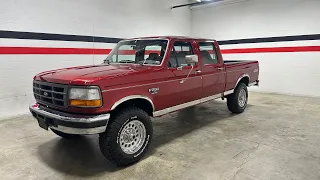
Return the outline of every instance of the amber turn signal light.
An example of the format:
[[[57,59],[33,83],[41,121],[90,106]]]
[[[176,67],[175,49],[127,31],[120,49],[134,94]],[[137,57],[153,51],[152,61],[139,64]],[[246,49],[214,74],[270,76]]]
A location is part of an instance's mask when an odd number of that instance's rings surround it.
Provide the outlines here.
[[[101,100],[81,100],[71,99],[69,104],[72,106],[85,107],[97,107],[101,106]]]

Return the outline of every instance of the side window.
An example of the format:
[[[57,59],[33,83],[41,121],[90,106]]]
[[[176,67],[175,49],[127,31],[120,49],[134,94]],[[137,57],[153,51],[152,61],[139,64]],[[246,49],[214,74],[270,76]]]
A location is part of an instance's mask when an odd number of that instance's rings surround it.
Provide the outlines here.
[[[191,64],[187,64],[185,57],[186,55],[190,55],[194,54],[193,51],[192,46],[190,42],[176,41],[170,53],[170,58],[168,63],[168,67],[172,67],[174,68],[182,66],[191,66]],[[195,65],[194,63],[193,65]]]
[[[199,42],[200,51],[201,53],[202,59],[205,65],[206,64],[218,64],[218,61],[216,51],[212,42]]]

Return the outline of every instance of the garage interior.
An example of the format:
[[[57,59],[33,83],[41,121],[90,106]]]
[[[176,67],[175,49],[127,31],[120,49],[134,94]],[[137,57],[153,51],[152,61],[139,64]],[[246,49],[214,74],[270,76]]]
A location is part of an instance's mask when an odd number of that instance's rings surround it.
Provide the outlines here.
[[[231,0],[209,1],[171,0],[103,1],[50,0],[8,1],[0,0],[0,78],[1,82],[0,95],[1,102],[0,107],[0,179],[198,179],[218,179],[245,180],[287,179],[316,180],[320,179],[320,75],[319,71],[320,47],[319,0]],[[141,161],[128,167],[117,167],[104,158],[98,147],[98,141],[95,135],[86,136],[73,140],[66,140],[50,132],[43,131],[29,112],[29,103],[34,100],[32,89],[32,81],[35,74],[48,70],[84,65],[101,64],[106,56],[119,40],[134,37],[156,36],[173,35],[209,38],[215,39],[219,42],[224,60],[258,60],[260,68],[259,87],[249,87],[248,107],[244,113],[235,115],[230,113],[224,100],[217,100],[184,109],[152,120],[154,133],[152,142],[147,153]]]

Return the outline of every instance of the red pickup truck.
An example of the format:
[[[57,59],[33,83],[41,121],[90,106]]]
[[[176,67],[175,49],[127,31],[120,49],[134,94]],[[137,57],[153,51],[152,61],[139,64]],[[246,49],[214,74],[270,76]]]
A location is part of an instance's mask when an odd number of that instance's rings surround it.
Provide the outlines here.
[[[80,135],[91,134],[99,134],[99,143],[101,151],[106,158],[118,165],[128,165],[139,161],[146,152],[152,138],[153,130],[150,117],[156,117],[191,106],[219,98],[226,98],[228,109],[233,113],[242,113],[246,107],[248,98],[247,86],[258,85],[259,66],[257,61],[224,61],[218,44],[216,40],[169,36],[171,37],[153,37],[139,38],[120,41],[101,65],[80,66],[43,72],[36,75],[33,82],[33,91],[36,102],[30,104],[29,108],[33,116],[37,119],[39,126],[47,130],[51,129],[55,134],[65,138],[74,138]]]

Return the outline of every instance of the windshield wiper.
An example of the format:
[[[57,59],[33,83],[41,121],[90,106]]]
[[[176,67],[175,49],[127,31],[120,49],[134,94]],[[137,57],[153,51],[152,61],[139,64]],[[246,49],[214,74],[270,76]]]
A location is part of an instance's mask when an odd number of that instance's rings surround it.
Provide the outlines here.
[[[138,64],[142,66],[144,66],[145,61],[139,61]]]
[[[134,63],[136,61],[128,60],[122,60],[117,63],[127,63],[125,64],[130,63]]]

